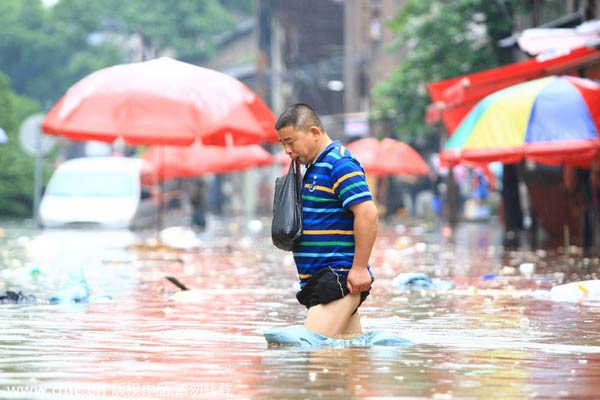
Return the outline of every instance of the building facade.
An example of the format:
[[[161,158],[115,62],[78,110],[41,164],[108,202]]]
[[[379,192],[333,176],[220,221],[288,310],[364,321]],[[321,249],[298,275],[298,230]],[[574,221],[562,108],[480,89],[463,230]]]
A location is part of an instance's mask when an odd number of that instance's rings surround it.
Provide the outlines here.
[[[288,105],[297,102],[303,102],[313,105],[323,116],[331,135],[337,138],[347,136],[364,136],[369,134],[368,116],[371,91],[376,84],[386,78],[393,67],[400,61],[403,54],[401,45],[394,51],[387,50],[395,38],[386,23],[396,15],[406,0],[307,0],[300,2],[292,2],[284,0],[258,0],[257,5],[260,66],[258,70],[266,89],[258,92],[268,92],[268,101],[276,115]]]

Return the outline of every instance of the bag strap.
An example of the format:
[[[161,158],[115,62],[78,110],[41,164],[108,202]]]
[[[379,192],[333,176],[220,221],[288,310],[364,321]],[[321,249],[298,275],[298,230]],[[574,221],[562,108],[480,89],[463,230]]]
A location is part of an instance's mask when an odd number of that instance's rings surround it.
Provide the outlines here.
[[[294,178],[296,185],[296,200],[300,203],[301,203],[302,191],[302,180],[300,163],[298,159],[294,159],[293,161],[292,159],[292,167],[294,170]]]

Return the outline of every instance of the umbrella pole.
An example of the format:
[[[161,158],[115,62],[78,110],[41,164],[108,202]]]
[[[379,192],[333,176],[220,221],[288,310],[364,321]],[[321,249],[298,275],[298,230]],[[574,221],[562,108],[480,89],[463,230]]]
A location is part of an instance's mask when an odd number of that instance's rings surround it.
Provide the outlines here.
[[[164,197],[164,179],[160,176],[160,172],[157,172],[159,182],[159,186],[158,207],[156,218],[155,240],[158,245],[160,242],[160,231],[162,227],[163,223]],[[163,157],[163,146],[159,144],[158,149],[158,156],[159,160],[158,164],[159,166],[158,171],[162,171]]]
[[[567,171],[566,167],[563,163],[562,169],[563,175],[563,188],[565,199],[565,208],[563,226],[563,238],[565,249],[565,254],[569,254],[568,253],[570,245],[570,239],[569,216],[570,211],[569,208],[570,204],[569,199],[569,190],[567,180],[570,178],[566,176],[571,171]]]
[[[592,162],[590,175],[591,195],[592,221],[591,245],[593,248],[596,244],[597,239],[598,205],[598,197],[597,193],[598,189],[598,182],[597,175],[599,166],[597,157]]]

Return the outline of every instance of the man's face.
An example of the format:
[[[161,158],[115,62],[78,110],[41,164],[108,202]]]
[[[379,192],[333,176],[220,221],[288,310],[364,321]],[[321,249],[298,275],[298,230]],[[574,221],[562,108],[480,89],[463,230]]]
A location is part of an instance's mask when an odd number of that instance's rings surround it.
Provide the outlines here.
[[[311,127],[307,132],[299,130],[294,130],[293,126],[289,125],[280,129],[278,133],[279,140],[284,147],[285,153],[292,159],[299,159],[300,163],[305,164],[305,165],[313,162],[317,155],[318,147],[318,139],[316,132],[312,131],[317,127]]]

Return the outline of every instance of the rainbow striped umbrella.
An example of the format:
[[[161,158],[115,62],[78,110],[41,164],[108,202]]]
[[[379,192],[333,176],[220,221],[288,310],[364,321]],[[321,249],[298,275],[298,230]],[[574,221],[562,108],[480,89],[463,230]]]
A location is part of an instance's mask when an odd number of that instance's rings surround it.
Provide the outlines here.
[[[455,165],[459,163],[486,163],[496,161],[504,163],[513,163],[525,158],[543,164],[558,165],[589,166],[592,160],[597,157],[600,146],[599,134],[600,118],[600,84],[592,80],[568,76],[550,76],[512,86],[494,93],[484,98],[468,113],[448,140],[440,154],[440,160],[446,165]]]

